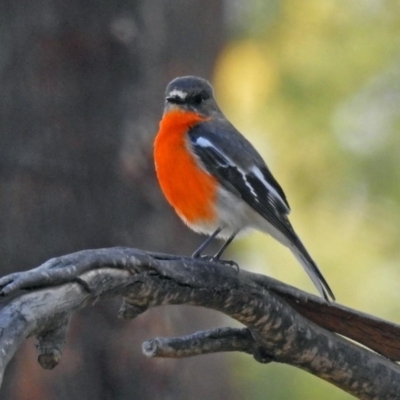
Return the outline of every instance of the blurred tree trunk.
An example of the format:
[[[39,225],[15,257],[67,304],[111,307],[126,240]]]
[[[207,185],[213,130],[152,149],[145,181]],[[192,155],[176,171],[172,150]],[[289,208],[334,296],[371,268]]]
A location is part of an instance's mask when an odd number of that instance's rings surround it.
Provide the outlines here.
[[[163,199],[156,183],[152,158],[152,143],[162,109],[165,84],[171,79],[184,73],[210,77],[214,60],[223,43],[223,13],[221,0],[173,1],[152,0],[110,1],[21,0],[14,2],[5,0],[0,3],[0,161],[1,177],[0,194],[1,274],[32,267],[51,257],[81,249],[124,245],[154,250],[189,254],[201,240],[188,232]],[[0,395],[1,399],[115,399],[232,399],[225,365],[220,355],[190,360],[147,360],[142,356],[140,340],[151,332],[158,335],[180,334],[207,327],[206,319],[217,319],[207,311],[177,309],[157,310],[131,323],[116,320],[116,304],[102,305],[73,319],[62,364],[53,371],[44,371],[32,361],[33,342],[29,342],[10,365]]]

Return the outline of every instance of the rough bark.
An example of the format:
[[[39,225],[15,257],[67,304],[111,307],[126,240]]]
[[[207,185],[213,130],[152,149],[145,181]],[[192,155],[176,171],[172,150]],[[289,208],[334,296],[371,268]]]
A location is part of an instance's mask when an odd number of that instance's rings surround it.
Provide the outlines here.
[[[360,399],[400,399],[400,367],[393,361],[356,344],[335,333],[347,334],[350,339],[355,331],[362,345],[369,340],[370,333],[375,331],[374,350],[396,349],[387,355],[394,359],[398,358],[399,338],[400,330],[398,326],[334,304],[328,304],[321,299],[264,276],[201,260],[140,251],[127,247],[84,251],[52,259],[33,270],[9,275],[0,279],[3,295],[9,296],[24,290],[3,307],[0,313],[1,335],[0,346],[3,350],[0,359],[0,369],[2,376],[7,363],[27,336],[34,335],[38,338],[39,361],[44,368],[53,368],[60,360],[69,320],[74,312],[101,299],[122,296],[123,300],[119,313],[120,318],[131,319],[151,308],[162,305],[182,304],[205,307],[222,312],[242,323],[246,328],[221,328],[176,338],[155,338],[143,343],[143,353],[151,357],[170,357],[179,358],[223,351],[241,351],[252,354],[258,362],[281,362],[303,369],[339,387]],[[379,345],[387,339],[385,334],[389,330],[390,347]],[[364,330],[366,335],[359,335]]]

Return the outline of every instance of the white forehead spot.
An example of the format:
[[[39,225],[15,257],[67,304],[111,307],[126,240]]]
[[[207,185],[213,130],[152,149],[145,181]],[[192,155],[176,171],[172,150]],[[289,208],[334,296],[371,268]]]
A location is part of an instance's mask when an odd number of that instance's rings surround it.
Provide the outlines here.
[[[170,97],[176,96],[183,100],[187,97],[187,93],[186,93],[182,91],[177,89],[173,89],[173,90],[169,92],[168,96],[172,96]]]

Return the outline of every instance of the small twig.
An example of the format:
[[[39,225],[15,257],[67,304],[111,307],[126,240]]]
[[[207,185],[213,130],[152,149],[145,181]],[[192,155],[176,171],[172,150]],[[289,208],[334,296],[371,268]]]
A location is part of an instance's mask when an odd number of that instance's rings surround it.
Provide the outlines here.
[[[66,341],[66,336],[70,318],[70,313],[63,313],[56,317],[52,318],[50,326],[44,326],[42,329],[43,333],[37,334],[38,343],[37,347],[39,354],[38,361],[44,369],[53,369],[60,361],[63,347]]]
[[[154,338],[143,343],[142,349],[144,354],[149,357],[156,357],[179,358],[195,356],[205,354],[221,352],[236,351],[244,352],[253,355],[256,351],[257,345],[249,329],[245,328],[244,329],[232,328],[227,327],[198,332],[190,335],[171,338]]]

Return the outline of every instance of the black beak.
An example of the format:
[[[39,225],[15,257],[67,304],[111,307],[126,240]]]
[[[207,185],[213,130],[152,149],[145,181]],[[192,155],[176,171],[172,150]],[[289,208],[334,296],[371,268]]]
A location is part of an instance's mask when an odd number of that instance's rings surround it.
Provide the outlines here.
[[[185,101],[180,97],[178,96],[167,96],[166,99],[167,102],[173,104],[184,104]]]

